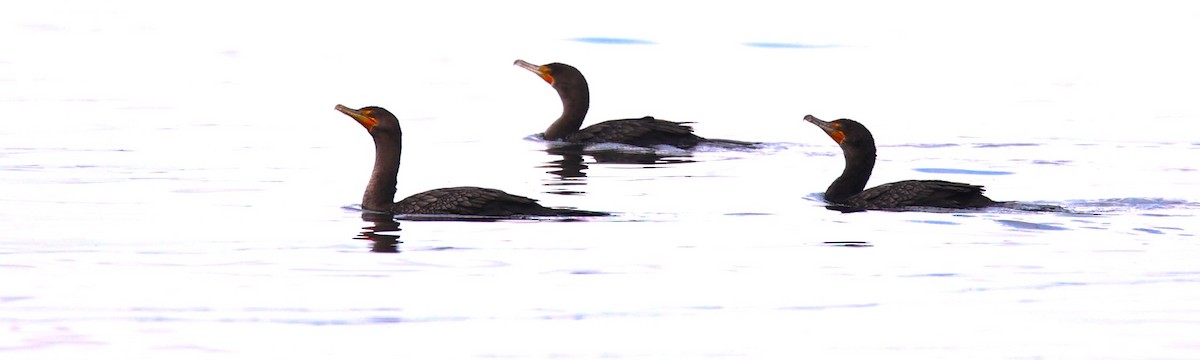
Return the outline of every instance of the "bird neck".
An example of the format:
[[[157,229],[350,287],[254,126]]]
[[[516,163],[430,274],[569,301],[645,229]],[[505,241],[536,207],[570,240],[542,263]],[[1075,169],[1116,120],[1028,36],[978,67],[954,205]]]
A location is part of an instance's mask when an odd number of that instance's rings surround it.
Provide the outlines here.
[[[843,145],[843,151],[845,159],[845,167],[843,173],[828,187],[824,196],[827,201],[837,203],[863,191],[871,175],[876,158],[876,150],[873,143],[867,143],[865,147],[855,148]]]
[[[374,137],[376,148],[375,162],[371,176],[363,196],[362,204],[364,209],[369,210],[386,212],[391,209],[396,191],[397,180],[402,144],[399,136],[381,136]]]
[[[576,85],[571,87],[557,88],[563,107],[562,115],[544,132],[543,137],[548,140],[561,140],[570,134],[578,131],[581,127],[590,105],[590,97],[586,82],[580,86]]]

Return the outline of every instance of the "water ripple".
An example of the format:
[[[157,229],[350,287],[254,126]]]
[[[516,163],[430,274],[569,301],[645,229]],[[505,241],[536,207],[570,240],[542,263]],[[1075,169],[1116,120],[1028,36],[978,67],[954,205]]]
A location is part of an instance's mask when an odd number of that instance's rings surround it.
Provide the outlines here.
[[[959,223],[950,221],[936,220],[909,220],[909,222],[918,223],[932,224],[939,225],[959,225]]]
[[[861,304],[842,304],[836,305],[814,306],[794,306],[779,308],[779,310],[825,310],[829,309],[852,308],[867,308],[879,306],[879,303],[863,303]]]
[[[843,247],[873,247],[873,245],[867,242],[863,241],[828,241],[822,243],[823,245]]]
[[[1155,198],[1111,198],[1109,199],[1087,200],[1075,200],[1067,202],[1071,207],[1090,208],[1099,208],[1088,210],[1094,212],[1105,212],[1135,210],[1156,210],[1182,208],[1200,208],[1200,203],[1179,199]],[[1142,214],[1148,216],[1178,216],[1176,215],[1164,215]]]
[[[1025,230],[1068,230],[1068,228],[1055,225],[1027,222],[1015,220],[1008,220],[998,219],[997,221],[1003,225]]]
[[[758,48],[779,49],[809,49],[832,48],[837,48],[837,45],[820,45],[796,43],[768,42],[749,42],[742,45]]]
[[[596,44],[617,45],[651,45],[656,43],[648,40],[627,38],[599,37],[581,37],[579,38],[574,38],[569,40],[573,41]]]
[[[1043,144],[1029,143],[982,143],[980,144],[975,144],[974,147],[977,148],[988,148],[1011,147],[1020,147],[1039,146]]]
[[[912,170],[919,172],[941,174],[957,174],[980,175],[1010,175],[1014,172],[1002,171],[976,170],[943,168],[915,168]]]

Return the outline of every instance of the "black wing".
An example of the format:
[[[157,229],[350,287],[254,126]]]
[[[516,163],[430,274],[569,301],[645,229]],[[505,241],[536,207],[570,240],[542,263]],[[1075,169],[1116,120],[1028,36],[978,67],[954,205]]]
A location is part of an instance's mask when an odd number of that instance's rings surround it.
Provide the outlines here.
[[[393,213],[402,214],[437,214],[460,215],[494,216],[535,215],[546,216],[592,216],[607,215],[606,213],[578,210],[549,208],[538,204],[536,200],[495,189],[475,187],[453,187],[430,190],[409,196],[393,205]]]
[[[983,195],[983,186],[938,180],[909,180],[880,185],[850,197],[847,201],[851,206],[868,209],[890,209],[908,207],[972,208],[987,207],[997,203]]]
[[[645,147],[657,145],[669,145],[681,148],[690,148],[695,146],[706,139],[693,134],[693,129],[684,122],[677,122],[657,119],[648,116],[643,118],[631,119],[609,120],[589,126],[577,132],[567,136],[566,140],[571,142],[590,143],[602,143],[606,142],[619,143]]]

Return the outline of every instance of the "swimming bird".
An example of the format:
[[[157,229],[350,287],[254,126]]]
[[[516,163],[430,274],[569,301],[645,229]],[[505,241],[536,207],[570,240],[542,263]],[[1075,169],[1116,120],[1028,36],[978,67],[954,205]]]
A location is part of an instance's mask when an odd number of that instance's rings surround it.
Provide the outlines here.
[[[580,129],[590,105],[590,95],[587,81],[580,71],[573,66],[561,63],[551,63],[540,66],[518,59],[513,64],[534,73],[555,88],[563,105],[562,115],[541,134],[544,139],[586,144],[605,143],[618,143],[644,147],[659,145],[668,145],[684,149],[689,149],[706,142],[718,145],[735,146],[752,146],[758,143],[730,140],[705,138],[694,134],[689,122],[679,122],[657,119],[650,116],[605,121]]]
[[[603,212],[545,207],[538,204],[536,200],[495,189],[468,186],[435,189],[415,194],[394,203],[402,145],[402,132],[397,117],[382,107],[370,106],[355,110],[339,104],[335,109],[352,118],[365,128],[374,140],[376,150],[374,167],[363,196],[362,207],[367,210],[395,214],[430,214],[496,216],[519,216],[523,215],[546,216],[599,216],[610,215]]]
[[[859,122],[848,119],[841,119],[830,122],[823,121],[811,115],[807,115],[804,119],[820,128],[840,145],[845,158],[845,167],[842,175],[833,181],[824,194],[825,200],[839,210],[869,210],[899,209],[909,207],[927,207],[961,209],[980,208],[1001,204],[983,195],[984,186],[938,180],[908,180],[885,184],[864,190],[867,182],[873,170],[876,158],[876,148],[873,136],[867,128]]]

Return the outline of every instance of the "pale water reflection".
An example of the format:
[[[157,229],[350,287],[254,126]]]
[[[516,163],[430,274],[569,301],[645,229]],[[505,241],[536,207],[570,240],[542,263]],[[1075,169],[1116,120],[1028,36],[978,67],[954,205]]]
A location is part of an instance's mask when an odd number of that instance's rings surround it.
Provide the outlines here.
[[[1189,358],[1200,352],[1200,269],[1196,219],[1199,212],[1195,99],[1200,98],[1199,53],[1189,46],[1200,31],[1200,8],[1189,3],[1014,3],[984,8],[964,3],[739,3],[735,6],[620,1],[525,7],[504,3],[346,3],[285,6],[219,1],[188,7],[147,2],[38,1],[0,12],[0,125],[0,359],[115,358],[961,358]],[[399,115],[406,139],[398,195],[451,186],[486,186],[537,198],[545,205],[611,211],[615,216],[590,219],[437,219],[377,217],[356,208],[371,168],[371,144],[362,129],[328,107],[340,102],[381,105]],[[906,179],[936,178],[985,185],[991,198],[1063,206],[1074,211],[834,212],[819,197],[844,166],[839,148],[800,119],[808,112],[869,122],[881,149],[870,185]],[[767,142],[757,149],[639,150],[608,145],[575,150],[525,139],[557,116],[561,106],[542,83],[511,67],[514,58],[553,59],[585,68],[594,94],[590,120],[647,114],[695,123],[701,135]],[[587,17],[554,16],[572,5]]]

